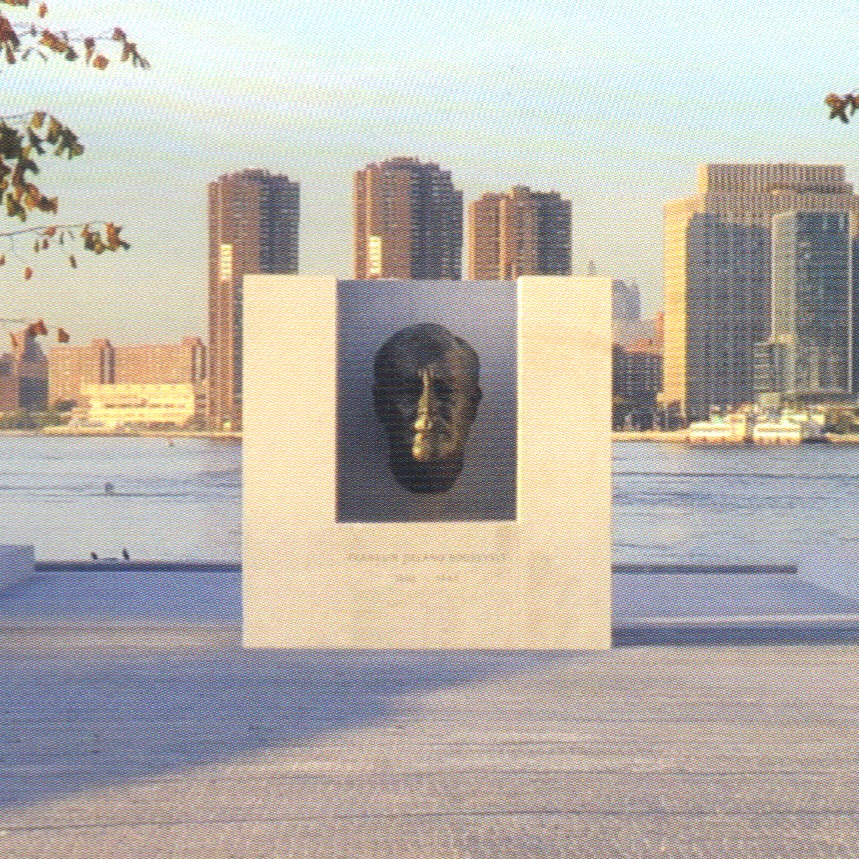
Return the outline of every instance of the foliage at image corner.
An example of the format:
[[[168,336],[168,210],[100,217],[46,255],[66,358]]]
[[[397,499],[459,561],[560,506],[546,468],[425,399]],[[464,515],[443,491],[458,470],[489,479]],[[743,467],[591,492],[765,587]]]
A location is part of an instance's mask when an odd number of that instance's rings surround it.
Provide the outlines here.
[[[58,214],[59,198],[43,193],[34,180],[40,172],[39,159],[49,154],[70,160],[84,154],[84,147],[73,130],[45,110],[35,109],[26,113],[0,116],[0,203],[5,209],[5,215],[21,224],[18,228],[0,232],[0,238],[5,239],[7,252],[0,251],[0,266],[7,264],[7,256],[21,257],[21,244],[26,242],[26,252],[39,253],[55,246],[80,241],[84,250],[98,254],[130,247],[120,236],[121,227],[110,221],[92,221],[74,224],[53,223],[36,226],[25,225],[33,213]],[[120,27],[98,34],[83,34],[46,24],[48,9],[46,2],[32,3],[28,0],[0,0],[0,72],[20,62],[40,60],[46,63],[59,57],[68,62],[79,62],[102,72],[111,62],[107,53],[118,53],[118,61],[131,63],[133,67],[148,68],[149,64]],[[12,20],[3,10],[3,6],[30,13],[30,20]],[[31,265],[23,267],[23,278],[28,281],[34,273]],[[68,261],[72,268],[77,267],[77,258],[69,252]]]

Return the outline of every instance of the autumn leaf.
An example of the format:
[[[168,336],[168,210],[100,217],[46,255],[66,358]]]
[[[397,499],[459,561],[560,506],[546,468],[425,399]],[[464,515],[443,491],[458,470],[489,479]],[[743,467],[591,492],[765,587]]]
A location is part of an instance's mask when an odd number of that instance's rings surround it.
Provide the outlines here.
[[[114,252],[121,247],[127,250],[130,246],[120,238],[119,234],[122,228],[108,222],[105,226],[105,238],[108,249]]]
[[[840,96],[836,93],[829,93],[823,101],[829,107],[830,111],[829,119],[838,118],[845,123],[850,122],[846,113],[848,104],[852,105],[853,98],[852,95]]]
[[[0,43],[4,44],[8,47],[17,48],[21,43],[12,25],[6,17],[0,14]]]
[[[57,53],[61,53],[65,54],[70,48],[69,42],[46,29],[42,31],[39,43],[51,50]]]
[[[59,140],[61,131],[63,127],[62,125],[55,117],[51,116],[49,119],[48,130],[45,138],[49,144],[56,144]]]

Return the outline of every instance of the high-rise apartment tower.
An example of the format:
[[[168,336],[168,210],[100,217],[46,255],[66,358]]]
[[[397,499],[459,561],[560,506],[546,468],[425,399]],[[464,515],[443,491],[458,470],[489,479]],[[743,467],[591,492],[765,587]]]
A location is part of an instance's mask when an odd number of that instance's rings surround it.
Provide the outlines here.
[[[209,185],[209,387],[208,424],[211,429],[240,428],[242,411],[242,280],[245,274],[268,273],[296,273],[298,268],[299,184],[282,175],[274,175],[265,170],[253,169],[222,176]]]
[[[709,164],[698,168],[698,194],[665,205],[665,332],[663,394],[664,405],[693,419],[706,418],[712,407],[730,407],[755,401],[754,366],[755,344],[767,340],[771,331],[771,230],[773,216],[783,212],[859,213],[859,198],[845,179],[845,167],[838,165],[769,164]]]
[[[461,279],[463,205],[461,192],[453,187],[450,173],[433,163],[421,163],[417,158],[397,157],[378,164],[374,163],[356,173],[354,179],[354,270],[356,279]]]
[[[571,204],[556,192],[533,192],[528,187],[517,186],[504,194],[488,193],[469,204],[468,241],[468,278],[475,280],[512,279],[524,275],[569,275],[571,268]]]

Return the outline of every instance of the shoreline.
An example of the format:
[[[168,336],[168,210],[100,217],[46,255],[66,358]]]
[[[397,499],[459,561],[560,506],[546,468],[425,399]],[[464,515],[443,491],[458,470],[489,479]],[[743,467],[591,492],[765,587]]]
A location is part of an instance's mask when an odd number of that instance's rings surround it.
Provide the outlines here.
[[[29,430],[21,429],[0,429],[0,436],[23,437],[124,437],[129,438],[150,437],[167,439],[192,438],[201,438],[217,440],[242,441],[242,433],[225,431],[157,430],[118,430],[89,427],[49,427],[42,429]],[[653,442],[689,445],[687,430],[661,431],[657,430],[635,431],[611,431],[611,442]],[[826,434],[826,443],[837,445],[850,445],[859,444],[859,434],[830,434]],[[702,447],[719,446],[746,446],[752,442],[716,442],[709,444],[695,444]]]
[[[183,438],[204,438],[222,440],[231,440],[242,441],[242,432],[177,430],[173,431],[163,430],[118,430],[90,427],[78,427],[74,428],[60,427],[48,427],[43,429],[28,430],[22,429],[0,429],[0,436],[10,436],[29,437],[33,436],[50,437],[153,437],[169,440]]]
[[[726,441],[690,443],[688,439],[688,430],[665,431],[650,430],[648,431],[612,431],[611,437],[613,442],[640,441],[671,443],[679,443],[697,447],[742,447],[755,444],[749,441]],[[827,433],[825,437],[825,443],[839,445],[859,444],[859,434],[839,434]],[[797,445],[756,445],[779,447]]]

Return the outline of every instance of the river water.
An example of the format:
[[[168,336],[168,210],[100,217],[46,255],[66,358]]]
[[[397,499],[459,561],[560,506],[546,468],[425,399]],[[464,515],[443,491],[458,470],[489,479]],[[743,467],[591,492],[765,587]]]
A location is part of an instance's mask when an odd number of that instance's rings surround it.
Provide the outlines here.
[[[94,551],[101,557],[117,557],[124,547],[136,559],[212,559],[234,561],[240,558],[240,481],[241,447],[237,442],[176,438],[171,447],[166,438],[0,436],[0,543],[33,543],[37,559],[85,559]],[[106,483],[114,485],[112,495],[105,492]]]
[[[85,559],[94,551],[100,556],[118,556],[124,547],[136,559],[189,559],[239,561],[241,541],[240,486],[241,445],[234,442],[178,438],[171,444],[164,438],[65,438],[1,436],[0,441],[0,543],[34,543],[38,559]],[[779,449],[748,446],[707,448],[642,442],[621,442],[614,445],[613,527],[614,561],[626,563],[796,563],[809,549],[859,549],[859,446],[809,445]],[[105,483],[113,484],[113,493],[105,493]]]

